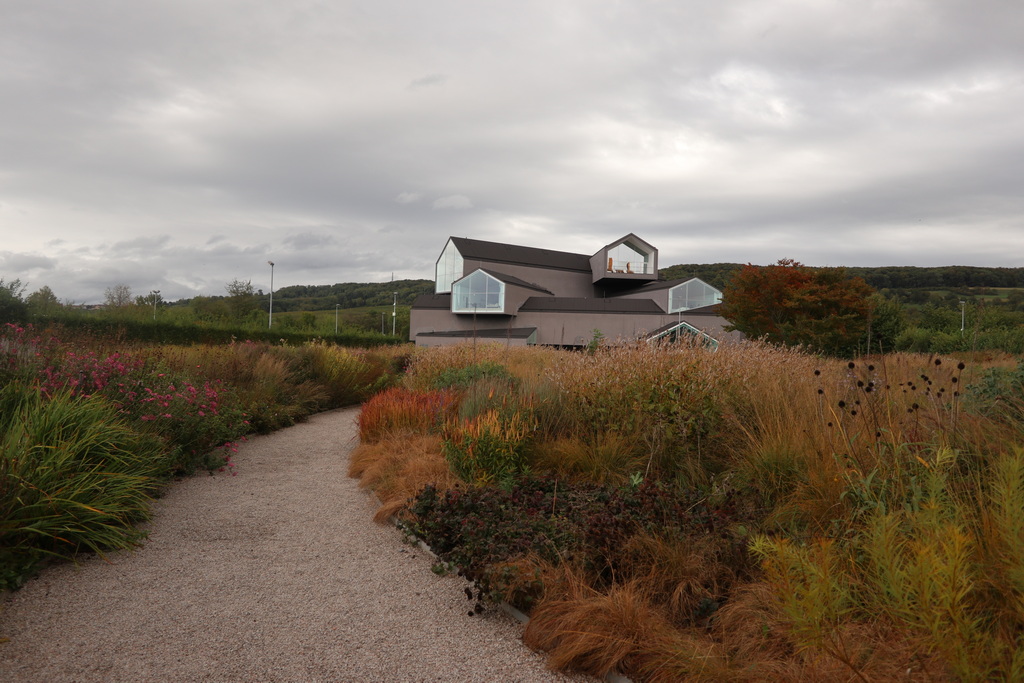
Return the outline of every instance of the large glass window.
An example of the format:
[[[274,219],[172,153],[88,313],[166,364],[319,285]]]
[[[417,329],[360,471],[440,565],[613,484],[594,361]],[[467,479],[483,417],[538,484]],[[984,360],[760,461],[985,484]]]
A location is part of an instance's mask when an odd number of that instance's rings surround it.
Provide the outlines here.
[[[464,263],[463,258],[454,244],[449,240],[436,265],[435,274],[435,293],[439,294],[451,292],[453,282],[463,276]]]
[[[607,269],[610,272],[623,273],[646,274],[654,271],[650,262],[650,255],[639,250],[627,241],[614,247],[608,251],[608,260]]]
[[[670,289],[669,296],[669,312],[673,313],[716,304],[721,302],[722,296],[720,291],[697,279],[692,279]]]
[[[500,313],[504,311],[504,283],[482,271],[478,270],[453,284],[452,289],[452,311],[458,313],[489,312],[496,312]]]

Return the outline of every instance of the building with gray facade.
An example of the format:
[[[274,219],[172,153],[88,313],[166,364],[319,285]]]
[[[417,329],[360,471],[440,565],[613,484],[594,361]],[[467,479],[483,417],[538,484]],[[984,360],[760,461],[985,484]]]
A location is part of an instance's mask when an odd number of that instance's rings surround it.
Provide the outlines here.
[[[589,255],[455,237],[449,238],[435,265],[435,293],[416,298],[411,311],[410,339],[423,347],[453,344],[473,339],[498,341],[512,345],[584,346],[599,334],[610,341],[690,337],[695,336],[714,346],[725,336],[726,321],[716,313],[722,292],[695,278],[670,281],[658,280],[658,249],[631,233]]]

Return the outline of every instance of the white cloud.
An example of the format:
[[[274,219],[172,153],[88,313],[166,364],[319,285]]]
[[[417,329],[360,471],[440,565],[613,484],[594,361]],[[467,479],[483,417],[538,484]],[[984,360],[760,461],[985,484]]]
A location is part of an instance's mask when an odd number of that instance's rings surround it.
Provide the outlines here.
[[[446,209],[463,210],[471,208],[473,205],[469,198],[460,194],[437,198],[432,205],[435,210],[442,209]]]
[[[414,192],[403,192],[395,197],[395,201],[400,204],[409,204],[417,202],[422,198],[422,194]]]

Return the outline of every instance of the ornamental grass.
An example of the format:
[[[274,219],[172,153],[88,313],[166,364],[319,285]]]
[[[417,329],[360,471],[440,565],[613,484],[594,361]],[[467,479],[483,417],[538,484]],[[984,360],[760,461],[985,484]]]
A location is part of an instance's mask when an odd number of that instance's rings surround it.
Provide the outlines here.
[[[439,431],[448,442],[475,445],[474,437],[501,435],[507,424],[530,426],[499,443],[518,444],[514,477],[503,479],[462,472],[470,487],[446,495],[461,464],[448,458],[448,480],[436,469],[405,512],[412,528],[435,534],[442,553],[493,597],[516,600],[533,609],[527,642],[548,652],[553,666],[598,674],[617,669],[640,681],[699,680],[1024,680],[1024,598],[1024,371],[1007,359],[900,353],[842,361],[761,343],[742,343],[711,351],[695,346],[603,345],[588,353],[478,345],[415,352],[404,385],[421,391],[451,387],[459,407]],[[386,433],[376,444],[383,454],[393,442]]]

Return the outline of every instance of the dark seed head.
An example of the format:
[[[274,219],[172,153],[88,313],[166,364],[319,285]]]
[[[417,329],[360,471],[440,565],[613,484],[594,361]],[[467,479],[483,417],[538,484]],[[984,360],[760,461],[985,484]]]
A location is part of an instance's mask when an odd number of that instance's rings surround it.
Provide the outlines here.
[[[824,390],[820,388],[817,391],[818,394],[820,395],[824,394]]]
[[[870,371],[874,371],[875,367],[875,366],[869,364],[868,366],[868,370]]]
[[[851,361],[851,362],[848,363],[848,368],[852,369],[855,368],[855,363]]]
[[[957,368],[958,370],[962,370],[965,368],[965,364],[963,362],[959,362],[961,363],[958,363]]]
[[[940,360],[942,359],[936,358],[934,362],[935,365],[937,366],[941,365],[942,361]]]
[[[821,371],[817,369],[814,371],[814,375],[816,376],[820,376],[821,372]]]
[[[840,409],[845,408],[846,405],[845,401],[841,400],[837,404]]]

